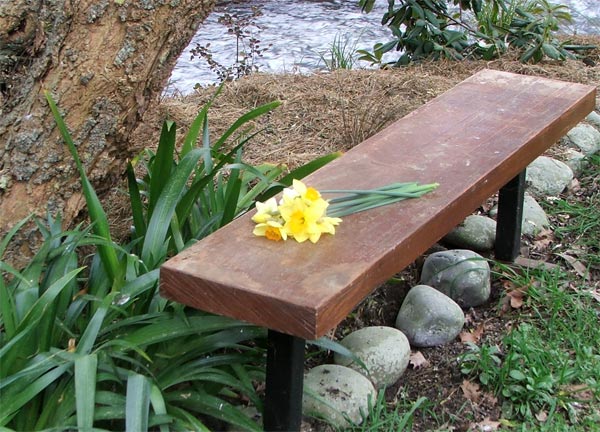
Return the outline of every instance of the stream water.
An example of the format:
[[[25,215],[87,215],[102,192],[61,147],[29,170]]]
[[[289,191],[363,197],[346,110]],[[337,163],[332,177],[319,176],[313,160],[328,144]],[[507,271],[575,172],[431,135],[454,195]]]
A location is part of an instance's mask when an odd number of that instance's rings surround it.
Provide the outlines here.
[[[321,56],[326,54],[336,38],[347,43],[347,48],[370,50],[375,43],[391,40],[389,30],[379,24],[381,17],[387,8],[387,2],[380,0],[375,2],[375,9],[369,14],[361,13],[357,0],[253,0],[238,3],[226,2],[216,8],[201,26],[191,43],[181,55],[174,69],[166,92],[170,94],[186,94],[191,92],[196,84],[204,85],[216,82],[218,78],[203,58],[190,59],[192,49],[198,44],[204,45],[209,44],[214,60],[228,67],[236,62],[236,36],[227,33],[227,28],[218,20],[225,12],[235,15],[250,15],[253,6],[260,8],[262,14],[253,20],[256,25],[247,28],[259,40],[262,48],[267,48],[261,57],[256,58],[254,63],[260,71],[276,73],[288,72],[308,73],[324,66]],[[570,7],[574,22],[561,28],[568,34],[600,34],[600,0],[560,0],[559,2]],[[357,67],[366,67],[368,63],[360,62]]]

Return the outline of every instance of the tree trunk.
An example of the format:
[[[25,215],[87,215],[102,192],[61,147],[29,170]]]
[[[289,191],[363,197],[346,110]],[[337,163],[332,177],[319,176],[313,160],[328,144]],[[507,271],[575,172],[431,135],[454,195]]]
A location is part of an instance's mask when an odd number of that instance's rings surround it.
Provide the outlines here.
[[[101,191],[114,185],[129,155],[128,146],[129,137],[149,104],[156,103],[178,57],[214,4],[213,0],[0,0],[0,235],[22,218],[32,212],[43,215],[47,208],[53,212],[61,212],[68,223],[83,206],[79,183],[71,156],[59,135],[44,96],[44,89],[51,92],[65,118],[93,184]]]

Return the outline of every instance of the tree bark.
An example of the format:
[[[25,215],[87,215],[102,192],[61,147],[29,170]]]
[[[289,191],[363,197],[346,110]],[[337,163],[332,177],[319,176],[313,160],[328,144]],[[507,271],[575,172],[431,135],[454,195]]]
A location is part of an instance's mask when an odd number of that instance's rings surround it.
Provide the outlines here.
[[[59,135],[44,96],[45,89],[50,91],[64,116],[92,182],[100,192],[112,186],[121,174],[129,154],[128,145],[129,137],[150,104],[156,103],[178,57],[189,42],[200,24],[214,5],[214,0],[0,0],[0,235],[29,213],[44,214],[46,210],[62,213],[67,224],[83,206],[78,178],[70,154]]]

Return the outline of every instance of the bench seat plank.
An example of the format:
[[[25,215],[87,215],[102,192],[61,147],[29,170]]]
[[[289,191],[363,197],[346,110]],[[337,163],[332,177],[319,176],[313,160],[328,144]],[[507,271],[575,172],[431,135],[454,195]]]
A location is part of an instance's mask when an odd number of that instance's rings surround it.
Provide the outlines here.
[[[439,188],[419,199],[405,201],[345,217],[335,236],[324,235],[318,243],[274,242],[253,236],[252,211],[236,220],[169,260],[161,267],[160,288],[163,296],[198,309],[242,320],[305,339],[318,338],[337,325],[364,298],[383,282],[412,262],[561,137],[595,107],[595,87],[490,70],[483,70],[393,124],[349,151],[341,157],[305,179],[305,183],[318,189],[366,189],[399,181],[438,182]]]

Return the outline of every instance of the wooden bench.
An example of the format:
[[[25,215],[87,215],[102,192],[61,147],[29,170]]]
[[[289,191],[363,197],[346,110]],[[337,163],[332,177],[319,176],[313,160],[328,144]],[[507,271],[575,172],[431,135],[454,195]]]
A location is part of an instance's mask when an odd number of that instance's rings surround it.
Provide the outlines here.
[[[345,318],[352,309],[383,282],[412,262],[500,189],[496,250],[497,259],[513,261],[519,251],[525,167],[588,114],[595,106],[595,87],[484,69],[398,121],[307,178],[304,182],[318,189],[367,189],[398,181],[438,182],[439,188],[423,197],[345,217],[335,236],[324,236],[318,243],[274,242],[253,236],[250,212],[171,259],[161,267],[161,293],[165,297],[198,309],[250,322],[269,329],[269,340],[264,424],[266,430],[297,430],[300,426],[305,339],[319,338]]]

